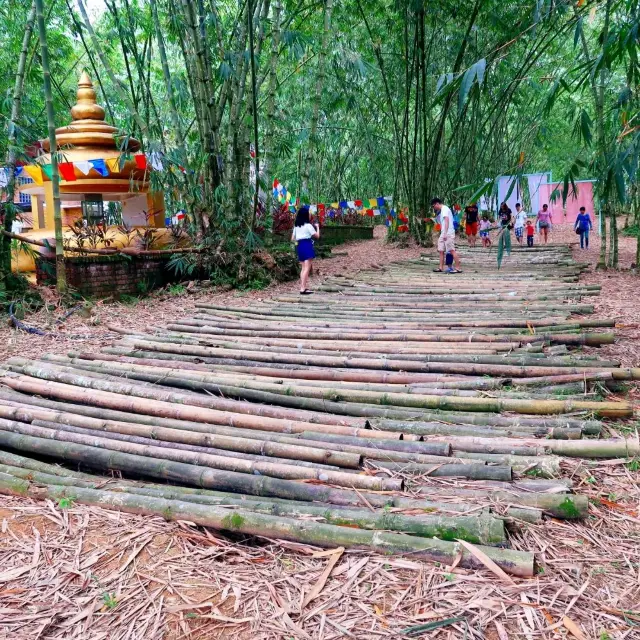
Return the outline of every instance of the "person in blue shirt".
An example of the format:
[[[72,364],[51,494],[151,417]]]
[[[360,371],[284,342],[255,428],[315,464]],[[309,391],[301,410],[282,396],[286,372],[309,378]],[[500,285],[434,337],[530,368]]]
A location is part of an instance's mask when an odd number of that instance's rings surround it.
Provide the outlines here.
[[[587,213],[585,207],[580,207],[580,212],[575,222],[574,229],[580,236],[580,241],[581,249],[588,249],[589,245],[589,232],[592,228],[592,222],[589,213]]]

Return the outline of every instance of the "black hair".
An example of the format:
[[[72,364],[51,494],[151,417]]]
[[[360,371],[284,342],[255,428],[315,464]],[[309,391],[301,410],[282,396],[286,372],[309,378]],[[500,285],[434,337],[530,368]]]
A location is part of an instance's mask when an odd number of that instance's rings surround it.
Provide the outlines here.
[[[298,209],[295,220],[295,227],[301,227],[306,224],[310,223],[310,216],[309,207],[303,206]]]
[[[432,199],[431,204],[432,206],[436,204],[442,204],[442,200],[439,198],[436,197]]]
[[[548,208],[548,204],[543,204],[543,209],[546,208]]]
[[[582,211],[586,211],[586,208],[583,206],[578,210]]]
[[[515,204],[516,207],[521,206],[521,202],[520,204],[519,202]]]

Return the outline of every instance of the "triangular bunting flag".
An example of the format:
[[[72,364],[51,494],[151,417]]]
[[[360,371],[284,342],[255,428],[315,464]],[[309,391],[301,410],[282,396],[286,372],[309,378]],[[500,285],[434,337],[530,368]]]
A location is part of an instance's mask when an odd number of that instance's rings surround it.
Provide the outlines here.
[[[147,159],[145,155],[143,154],[136,154],[134,157],[135,162],[138,169],[145,170],[147,169]]]
[[[88,175],[92,167],[90,162],[88,161],[77,161],[73,163],[76,169],[77,168],[84,176]]]
[[[119,173],[120,167],[120,159],[118,158],[110,158],[106,160],[106,162],[108,169],[111,174],[118,173]]]
[[[154,170],[159,171],[163,171],[164,167],[162,161],[161,154],[157,152],[151,152],[148,156],[148,160]]]
[[[109,177],[109,170],[104,160],[102,159],[96,159],[89,161],[93,169],[99,173],[103,177]]]
[[[37,185],[43,185],[43,177],[42,168],[38,165],[24,165],[23,169],[33,180]]]
[[[75,181],[76,179],[75,170],[74,166],[72,162],[63,162],[58,165],[59,170],[62,177],[65,181]]]
[[[4,168],[0,168],[0,188],[3,188],[7,186],[8,182],[8,173],[6,169]]]
[[[47,176],[51,181],[52,179],[53,172],[52,165],[50,164],[45,164],[41,166],[43,173],[43,174]]]

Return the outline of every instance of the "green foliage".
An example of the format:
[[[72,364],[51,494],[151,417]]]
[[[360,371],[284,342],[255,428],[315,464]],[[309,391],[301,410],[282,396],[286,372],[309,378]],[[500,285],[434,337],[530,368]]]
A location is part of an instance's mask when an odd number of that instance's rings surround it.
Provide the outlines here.
[[[102,594],[102,600],[103,604],[108,610],[112,610],[116,608],[118,604],[117,597],[115,593],[106,592]]]
[[[73,507],[75,504],[74,498],[69,496],[65,496],[67,497],[63,497],[59,498],[58,503],[58,507],[62,510],[68,509]]]

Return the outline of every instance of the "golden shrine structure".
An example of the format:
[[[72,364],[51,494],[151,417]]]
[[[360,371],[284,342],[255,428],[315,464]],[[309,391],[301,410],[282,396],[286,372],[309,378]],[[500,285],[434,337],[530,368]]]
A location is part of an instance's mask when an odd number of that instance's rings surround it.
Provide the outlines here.
[[[68,243],[74,244],[70,228],[83,218],[88,224],[103,224],[108,227],[111,221],[107,214],[108,202],[120,202],[122,221],[128,228],[157,227],[159,244],[168,234],[165,225],[164,193],[151,190],[149,179],[150,168],[136,161],[134,154],[140,150],[140,143],[105,122],[105,109],[96,102],[96,93],[88,73],[83,72],[78,82],[77,101],[71,110],[72,124],[56,129],[59,164],[65,164],[66,172],[60,172],[60,196],[63,213],[63,232]],[[40,179],[20,186],[20,192],[31,197],[31,221],[25,225],[25,235],[33,239],[50,241],[54,245],[54,206],[52,181],[46,172],[42,170]],[[121,247],[129,244],[132,240],[113,226],[110,230],[110,247]],[[51,158],[48,138],[39,142],[46,153],[37,158],[34,165],[38,172],[49,165]],[[13,268],[22,271],[34,271],[33,259],[25,254],[19,254]]]

